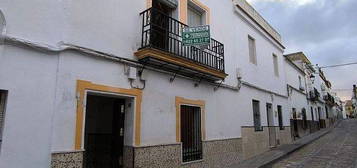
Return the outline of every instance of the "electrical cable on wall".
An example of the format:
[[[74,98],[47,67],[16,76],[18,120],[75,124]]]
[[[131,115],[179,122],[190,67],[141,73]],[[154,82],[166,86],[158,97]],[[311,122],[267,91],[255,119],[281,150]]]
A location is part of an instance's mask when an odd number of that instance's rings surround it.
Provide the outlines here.
[[[334,65],[324,66],[320,67],[321,69],[330,68],[339,67],[344,66],[357,65],[357,62],[352,62],[352,63],[338,64]]]

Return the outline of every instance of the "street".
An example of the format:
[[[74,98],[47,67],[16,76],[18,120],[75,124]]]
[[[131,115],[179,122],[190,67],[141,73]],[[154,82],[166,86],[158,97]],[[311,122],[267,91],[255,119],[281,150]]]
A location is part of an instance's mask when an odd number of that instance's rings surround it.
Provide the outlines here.
[[[302,167],[315,168],[356,168],[357,166],[357,120],[344,120],[334,129],[331,132],[312,143],[289,155],[271,166],[274,168],[298,168]]]

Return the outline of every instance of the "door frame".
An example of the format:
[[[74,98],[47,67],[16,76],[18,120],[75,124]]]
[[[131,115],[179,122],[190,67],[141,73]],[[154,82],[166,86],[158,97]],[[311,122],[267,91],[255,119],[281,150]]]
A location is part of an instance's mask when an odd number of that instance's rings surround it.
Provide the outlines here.
[[[277,144],[277,139],[276,128],[274,122],[274,115],[273,104],[271,103],[266,103],[267,122],[269,137],[269,146],[271,147],[275,147]],[[270,111],[269,109],[268,107],[270,107]],[[270,121],[271,120],[273,121]]]
[[[84,112],[83,133],[83,139],[82,146],[83,144],[83,149],[85,152],[84,154],[82,166],[85,167],[86,163],[88,163],[86,159],[87,154],[87,150],[85,141],[87,118],[87,105],[88,97],[91,96],[103,98],[109,98],[114,99],[112,112],[112,116],[113,115],[111,119],[112,125],[111,124],[112,130],[112,139],[114,135],[113,129],[114,130],[113,125],[114,127],[115,122],[113,121],[114,119],[120,117],[118,116],[115,117],[115,114],[119,112],[114,109],[116,105],[118,105],[116,101],[118,100],[118,99],[123,102],[120,104],[125,106],[125,105],[127,101],[132,101],[133,96],[120,95],[122,94],[107,93],[99,91],[86,90],[85,97]],[[122,150],[123,150],[121,154],[122,159],[124,158],[125,136],[125,119],[126,107],[124,107],[124,113],[120,118],[121,121],[122,119],[123,129],[123,133],[121,141]],[[121,130],[118,130],[117,134],[120,134]],[[120,167],[125,165],[119,165],[119,168],[122,168]],[[124,160],[122,160],[122,164],[124,164]],[[116,110],[120,110],[121,106],[120,108]],[[123,112],[121,111],[120,111],[121,114]],[[112,155],[112,154],[113,153],[109,154]]]
[[[74,146],[74,150],[84,150],[85,117],[86,105],[87,94],[90,93],[105,95],[116,96],[120,97],[133,98],[135,106],[134,107],[134,142],[133,146],[140,146],[141,140],[141,113],[142,95],[142,91],[138,89],[127,89],[109,86],[97,84],[87,81],[81,80],[77,80],[77,84],[76,97],[77,99],[76,118]]]
[[[266,103],[266,107],[267,117],[267,126],[269,127],[270,126],[274,126],[274,116],[273,110],[273,106],[272,103]],[[268,110],[268,106],[270,106],[271,110],[271,115],[273,116],[270,116],[273,118],[271,118],[270,117],[269,111]],[[272,123],[273,122],[272,124],[271,122],[270,119],[273,119]]]

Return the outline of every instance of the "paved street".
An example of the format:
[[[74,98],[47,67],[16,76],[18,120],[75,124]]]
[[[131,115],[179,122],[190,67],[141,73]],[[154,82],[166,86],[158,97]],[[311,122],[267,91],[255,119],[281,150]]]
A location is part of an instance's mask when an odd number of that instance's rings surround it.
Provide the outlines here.
[[[278,162],[273,165],[273,168],[357,168],[357,120],[344,120],[334,129],[328,134],[324,136],[312,143],[295,152]]]

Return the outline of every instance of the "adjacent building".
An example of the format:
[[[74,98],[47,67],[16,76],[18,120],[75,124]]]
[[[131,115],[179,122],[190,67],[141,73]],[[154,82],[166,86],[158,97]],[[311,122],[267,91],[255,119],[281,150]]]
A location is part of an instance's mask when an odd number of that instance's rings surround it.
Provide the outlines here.
[[[287,86],[291,115],[291,130],[293,139],[297,139],[314,132],[322,128],[330,127],[334,123],[338,116],[338,114],[342,114],[341,106],[335,93],[330,90],[332,86],[325,76],[323,71],[316,65],[314,66],[303,52],[298,52],[285,55],[285,60],[287,80]]]
[[[65,167],[179,167],[227,167],[280,145],[290,143],[297,136],[291,127],[295,120],[302,120],[303,128],[310,128],[333,116],[320,93],[326,92],[323,87],[330,88],[321,71],[311,65],[305,55],[296,60],[283,55],[285,48],[279,34],[244,0],[225,1],[209,0],[172,0],[90,1],[86,0],[68,1],[52,1],[42,0],[27,2],[16,0],[2,0],[0,4],[0,145],[0,167],[26,167],[30,168]],[[183,45],[182,28],[209,25],[211,37],[209,44],[201,47]],[[303,136],[298,127],[297,134]],[[313,76],[321,79],[314,81]]]

